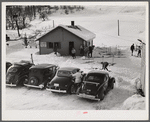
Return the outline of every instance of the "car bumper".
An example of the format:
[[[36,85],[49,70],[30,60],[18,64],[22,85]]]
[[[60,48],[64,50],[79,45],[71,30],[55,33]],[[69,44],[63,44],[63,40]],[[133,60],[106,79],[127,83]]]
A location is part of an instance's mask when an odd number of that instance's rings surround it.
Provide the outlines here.
[[[54,89],[50,89],[46,88],[46,90],[53,92],[63,93],[67,93],[67,91],[65,90],[59,90],[61,89],[58,90]]]
[[[42,88],[39,84],[39,86],[30,85],[28,84],[24,84],[25,86],[34,88],[38,88],[41,89],[45,87],[43,85]]]
[[[10,83],[12,84],[6,84],[6,86],[10,86],[15,87],[18,85],[14,84]]]
[[[84,94],[80,94],[80,92],[77,96],[84,98],[90,99],[93,100],[98,100],[99,101],[101,99],[95,98],[95,96]]]

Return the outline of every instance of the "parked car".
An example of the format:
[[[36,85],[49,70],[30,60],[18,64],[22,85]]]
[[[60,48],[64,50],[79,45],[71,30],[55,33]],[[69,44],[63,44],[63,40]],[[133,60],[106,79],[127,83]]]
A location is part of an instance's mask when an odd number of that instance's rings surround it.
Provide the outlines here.
[[[74,74],[79,70],[80,70],[79,68],[71,67],[63,67],[59,69],[56,74],[54,78],[47,84],[47,88],[46,89],[52,92],[68,93],[71,93],[71,87],[73,83],[72,80],[72,76],[70,75]]]
[[[114,77],[110,77],[108,73],[109,72],[106,72],[98,70],[95,70],[88,72],[85,77],[83,81],[82,87],[81,85],[78,95],[80,97],[81,97],[94,100],[103,100],[104,98],[104,97],[109,90],[114,88],[115,79]]]
[[[34,65],[34,64],[29,61],[26,61],[22,60],[22,61],[15,63],[11,66],[8,68],[6,75],[6,86],[22,86],[27,78],[28,78],[29,72],[29,68]]]
[[[10,66],[12,66],[12,63],[8,62],[6,62],[6,73],[8,69]]]
[[[28,81],[26,81],[24,85],[28,87],[40,88],[41,89],[45,88],[45,87],[50,80],[51,82],[51,80],[55,75],[58,68],[58,66],[53,64],[40,64],[38,65],[32,66],[29,70],[29,76]]]

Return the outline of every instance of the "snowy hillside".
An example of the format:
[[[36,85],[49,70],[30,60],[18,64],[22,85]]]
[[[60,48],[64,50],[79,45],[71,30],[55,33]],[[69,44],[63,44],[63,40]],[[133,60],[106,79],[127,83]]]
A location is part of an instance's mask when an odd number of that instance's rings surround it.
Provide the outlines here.
[[[111,46],[117,46],[115,45],[124,46],[129,46],[133,43],[138,43],[137,40],[139,38],[143,40],[145,40],[145,20],[146,22],[145,11],[146,11],[144,6],[139,7],[121,6],[96,6],[92,7],[85,8],[83,11],[78,12],[67,15],[62,14],[58,11],[57,13],[51,15],[48,20],[44,21],[38,18],[30,23],[31,27],[25,28],[27,29],[20,30],[22,36],[23,38],[25,33],[26,33],[28,37],[35,35],[38,31],[42,32],[37,36],[40,36],[48,31],[53,28],[53,20],[54,22],[54,26],[58,26],[59,24],[70,25],[72,20],[75,21],[75,25],[80,25],[84,27],[92,32],[96,34],[96,38],[94,40],[94,44],[97,46],[104,46],[102,45]],[[17,36],[17,32],[10,30],[9,29],[6,33],[11,37],[13,38]],[[120,23],[119,27],[119,35],[121,36],[118,36],[118,19]]]

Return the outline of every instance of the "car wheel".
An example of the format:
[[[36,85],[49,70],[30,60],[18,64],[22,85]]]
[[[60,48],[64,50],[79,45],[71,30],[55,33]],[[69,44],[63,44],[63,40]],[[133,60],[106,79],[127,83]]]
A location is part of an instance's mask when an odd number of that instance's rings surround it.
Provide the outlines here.
[[[23,85],[28,83],[28,79],[25,78],[22,83]]]
[[[29,78],[25,77],[21,79],[21,83],[19,83],[23,86],[25,86],[23,85],[28,83],[28,79]]]
[[[101,102],[104,98],[105,94],[104,93],[104,89],[102,88],[99,92],[98,96]]]
[[[72,95],[73,94],[75,93],[75,86],[73,85],[72,84],[70,90]]]
[[[67,94],[71,94],[71,87],[67,89]]]
[[[35,77],[31,77],[29,81],[30,81],[30,85],[38,85],[38,79]]]
[[[110,81],[111,83],[111,87],[109,88],[113,89],[114,87],[115,79],[113,78],[112,77]]]

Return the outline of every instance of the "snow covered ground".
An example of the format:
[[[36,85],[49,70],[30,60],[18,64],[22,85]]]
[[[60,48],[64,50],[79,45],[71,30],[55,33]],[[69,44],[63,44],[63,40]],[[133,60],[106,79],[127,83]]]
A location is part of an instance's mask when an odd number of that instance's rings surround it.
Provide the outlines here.
[[[108,47],[117,45],[124,48],[124,57],[118,58],[114,58],[115,65],[107,67],[111,70],[110,75],[114,76],[116,80],[115,88],[108,93],[105,97],[104,100],[99,102],[80,98],[75,95],[61,94],[56,94],[43,90],[36,89],[23,87],[6,87],[5,92],[6,92],[5,99],[5,109],[8,110],[146,110],[146,102],[145,98],[136,93],[135,80],[140,77],[141,63],[141,58],[134,56],[131,57],[129,48],[131,44],[135,43],[138,44],[137,39],[139,38],[145,40],[145,7],[128,7],[121,6],[115,7],[103,6],[99,7],[97,6],[95,11],[92,7],[82,12],[71,15],[64,15],[56,14],[49,17],[49,20],[44,21],[38,20],[32,21],[32,26],[30,28],[22,30],[22,34],[27,33],[27,35],[32,35],[36,30],[45,28],[52,27],[53,19],[55,22],[55,26],[62,24],[71,24],[71,21],[74,20],[76,25],[80,25],[95,33],[96,37],[94,40],[95,47],[99,46],[100,47],[104,46]],[[111,63],[113,59],[109,58],[101,59],[103,58],[96,58],[84,59],[78,56],[76,59],[73,59],[69,56],[56,56],[52,53],[47,55],[39,55],[38,53],[39,49],[34,47],[30,48],[24,48],[22,44],[22,40],[18,41],[8,42],[10,44],[6,48],[6,60],[12,62],[17,62],[21,60],[30,60],[30,54],[33,54],[34,62],[35,64],[46,63],[50,63],[59,65],[60,67],[67,66],[80,67],[84,72],[88,72],[94,68],[101,68],[100,62],[103,60]],[[117,23],[118,20],[120,20],[120,36],[118,36]],[[9,35],[13,32],[8,30],[6,33]]]
[[[18,110],[73,110],[101,110],[122,109],[126,109],[126,108],[127,107],[122,107],[122,105],[126,99],[136,94],[136,90],[134,82],[135,82],[136,78],[140,78],[140,63],[141,59],[136,57],[131,57],[128,53],[128,49],[124,51],[127,51],[126,58],[115,58],[114,61],[116,64],[112,66],[107,67],[111,70],[110,75],[116,78],[115,88],[106,95],[105,99],[101,102],[97,102],[80,98],[74,95],[58,94],[54,94],[49,92],[45,90],[42,91],[38,89],[33,89],[31,88],[29,89],[25,87],[18,88],[8,87],[6,89],[6,109],[11,110],[17,109]],[[19,59],[28,60],[30,60],[30,56],[31,52],[33,54],[34,62],[35,64],[46,63],[50,63],[59,65],[61,67],[66,66],[79,67],[85,72],[87,72],[94,69],[95,68],[100,68],[102,67],[100,63],[102,60],[101,58],[96,58],[82,59],[82,57],[78,57],[75,59],[71,59],[73,58],[69,56],[65,57],[61,56],[57,56],[53,53],[46,55],[38,55],[38,49],[34,48],[25,48],[21,50],[7,55],[7,60],[11,61],[12,62],[17,62],[19,56]],[[143,102],[143,106],[139,108],[138,109],[140,109],[144,110],[145,108],[145,98],[139,97],[140,100],[142,98]],[[107,61],[111,63],[112,59],[113,58],[105,58],[104,60]],[[127,109],[137,109],[131,106],[131,108],[128,107]],[[132,58],[136,58],[136,62],[132,59]],[[43,60],[40,59],[42,58]],[[36,96],[34,97],[31,96]],[[46,102],[49,101],[48,103]]]

